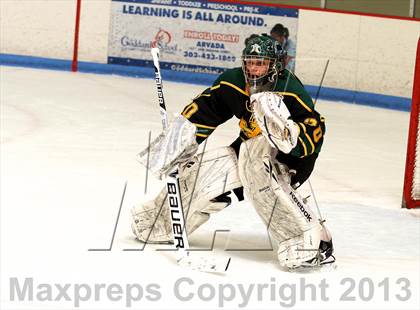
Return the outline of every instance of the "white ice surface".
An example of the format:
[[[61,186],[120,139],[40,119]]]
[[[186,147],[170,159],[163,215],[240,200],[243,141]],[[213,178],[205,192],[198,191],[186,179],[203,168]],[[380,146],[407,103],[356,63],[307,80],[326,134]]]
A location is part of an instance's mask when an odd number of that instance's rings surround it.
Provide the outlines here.
[[[419,210],[410,211],[400,208],[409,113],[400,112],[320,100],[316,107],[326,118],[327,125],[326,140],[311,180],[323,213],[332,232],[338,264],[337,270],[305,274],[289,273],[279,269],[273,251],[249,251],[250,248],[265,249],[270,245],[264,227],[250,204],[243,202],[234,204],[218,214],[191,236],[191,246],[196,247],[209,247],[214,229],[227,229],[231,232],[219,234],[215,242],[216,254],[233,258],[227,275],[207,274],[180,268],[175,263],[173,253],[155,251],[156,247],[148,246],[145,251],[122,251],[126,249],[141,249],[142,245],[134,240],[128,221],[129,208],[144,198],[145,184],[145,170],[135,161],[135,155],[147,145],[149,130],[155,137],[161,130],[152,70],[150,79],[141,79],[5,67],[0,68],[1,130],[1,207],[0,238],[1,309],[110,309],[121,309],[127,306],[126,285],[139,284],[145,290],[142,298],[132,303],[132,309],[237,309],[277,309],[283,306],[293,309],[420,309],[419,294],[420,260],[420,223]],[[169,115],[180,111],[204,87],[163,81]],[[238,135],[238,119],[233,119],[220,127],[209,139],[207,148],[228,144]],[[34,279],[34,300],[18,301],[10,281],[16,277],[21,285],[28,276]],[[74,295],[75,283],[91,285],[105,284],[106,288],[77,305]],[[71,300],[54,301],[59,291],[53,285],[50,297],[42,284],[72,284],[68,290]],[[190,277],[195,284],[182,283],[182,295],[195,294],[189,302],[179,300],[174,294],[174,283],[182,277]],[[110,247],[124,187],[127,181],[127,187],[111,251],[88,251],[88,249],[106,249]],[[356,300],[339,300],[350,286],[347,277],[355,279],[356,287],[348,294]],[[159,191],[160,183],[149,175],[148,196]],[[208,301],[201,300],[198,293],[208,296],[210,291],[206,283],[212,284],[216,289],[214,298]],[[160,296],[158,301],[148,300],[148,289],[153,283]],[[252,289],[249,302],[244,302],[239,288]],[[310,288],[303,289],[302,284],[318,286],[312,301]],[[221,304],[219,289],[231,300]],[[410,296],[406,296],[405,281],[399,278],[408,279]],[[318,284],[328,284],[323,297]],[[369,278],[373,281],[372,295],[369,299]],[[266,284],[259,299],[257,287]],[[226,249],[244,248],[248,251],[222,251]],[[114,301],[107,297],[107,287],[111,292]],[[85,288],[80,290],[80,295],[87,294]],[[309,193],[308,187],[303,187],[302,192]],[[118,284],[124,292],[118,292]],[[42,301],[43,297],[52,301]]]

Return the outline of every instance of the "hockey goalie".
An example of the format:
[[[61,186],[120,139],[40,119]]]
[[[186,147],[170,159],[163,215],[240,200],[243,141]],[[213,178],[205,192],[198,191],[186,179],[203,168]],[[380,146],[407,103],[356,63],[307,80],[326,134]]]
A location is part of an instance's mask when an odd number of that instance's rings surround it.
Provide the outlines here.
[[[139,160],[160,178],[165,177],[174,167],[178,167],[180,188],[187,233],[191,234],[213,214],[228,206],[231,201],[229,194],[235,193],[239,200],[246,199],[250,201],[267,227],[272,240],[276,242],[277,258],[281,266],[290,269],[317,266],[334,261],[332,239],[324,223],[317,217],[297,190],[310,176],[322,147],[325,131],[325,121],[315,109],[312,100],[297,77],[284,68],[286,53],[274,39],[264,34],[249,39],[242,54],[242,67],[227,70],[216,79],[212,86],[206,89],[193,100],[160,136],[139,154]],[[169,243],[173,241],[166,186],[154,200],[139,204],[132,209],[132,230],[141,242],[159,243]],[[202,153],[196,154],[199,145],[221,124],[234,116],[239,118],[240,135],[231,145]]]

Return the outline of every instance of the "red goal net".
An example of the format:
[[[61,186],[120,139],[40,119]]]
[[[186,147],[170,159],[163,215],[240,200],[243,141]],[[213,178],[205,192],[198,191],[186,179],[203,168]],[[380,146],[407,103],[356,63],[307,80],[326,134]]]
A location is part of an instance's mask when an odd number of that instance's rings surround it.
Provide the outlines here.
[[[420,208],[420,128],[419,124],[420,116],[420,38],[417,47],[417,52],[414,76],[412,101],[410,119],[409,132],[408,137],[407,152],[405,172],[403,194],[403,207],[410,208]]]

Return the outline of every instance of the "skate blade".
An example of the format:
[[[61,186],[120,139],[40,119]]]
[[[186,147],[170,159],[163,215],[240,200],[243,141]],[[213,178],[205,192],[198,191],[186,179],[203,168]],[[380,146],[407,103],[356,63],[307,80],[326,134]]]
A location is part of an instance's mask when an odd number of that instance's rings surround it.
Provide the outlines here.
[[[293,268],[289,268],[290,273],[291,272],[298,273],[311,273],[330,272],[335,271],[338,267],[337,262],[332,262],[334,263],[330,263],[318,265],[311,265],[295,267]]]

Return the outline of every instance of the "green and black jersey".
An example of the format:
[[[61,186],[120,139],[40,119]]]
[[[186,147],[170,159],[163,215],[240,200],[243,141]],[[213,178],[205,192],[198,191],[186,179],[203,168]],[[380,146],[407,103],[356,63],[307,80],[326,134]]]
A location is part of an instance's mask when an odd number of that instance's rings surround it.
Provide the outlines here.
[[[239,119],[240,135],[240,141],[245,141],[262,133],[253,116],[250,104],[250,99],[243,72],[241,68],[235,68],[226,71],[217,78],[213,85],[194,98],[191,103],[184,108],[182,115],[191,121],[197,128],[196,136],[199,143],[203,141],[214,131],[216,127],[234,116]],[[324,120],[316,110],[315,112],[313,101],[297,77],[285,69],[279,77],[274,91],[283,96],[283,100],[291,114],[291,117],[298,126],[300,131],[297,146],[292,150],[290,154],[279,154],[285,158],[290,157],[299,158],[303,158],[314,154],[316,158],[320,151],[325,131],[325,125]]]

